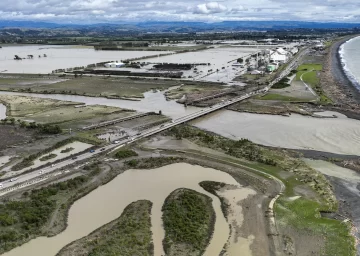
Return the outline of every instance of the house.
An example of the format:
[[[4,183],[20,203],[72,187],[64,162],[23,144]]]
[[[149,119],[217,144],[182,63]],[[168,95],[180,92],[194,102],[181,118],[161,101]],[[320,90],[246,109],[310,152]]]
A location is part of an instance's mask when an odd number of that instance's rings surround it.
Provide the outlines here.
[[[104,66],[107,68],[119,68],[125,66],[125,64],[120,62],[109,62],[111,63],[106,63]]]
[[[292,55],[296,55],[294,54],[298,53],[299,49],[297,47],[293,47],[290,51]]]

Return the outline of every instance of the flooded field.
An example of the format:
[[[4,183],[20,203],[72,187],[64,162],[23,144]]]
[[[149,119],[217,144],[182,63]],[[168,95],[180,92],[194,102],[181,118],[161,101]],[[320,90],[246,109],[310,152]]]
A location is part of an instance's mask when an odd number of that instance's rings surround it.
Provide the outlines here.
[[[67,244],[88,234],[103,225],[119,217],[125,207],[132,202],[142,199],[146,199],[153,202],[152,216],[152,228],[154,244],[155,248],[154,255],[163,255],[162,240],[164,237],[164,231],[162,227],[162,215],[161,208],[166,197],[174,190],[180,188],[189,188],[210,196],[213,200],[213,205],[216,215],[215,231],[212,239],[204,255],[211,256],[218,256],[227,240],[229,235],[229,227],[221,211],[220,202],[217,197],[205,191],[198,185],[200,181],[209,180],[216,181],[238,186],[237,182],[228,174],[214,169],[200,167],[183,163],[179,163],[151,170],[130,170],[120,175],[107,184],[100,187],[75,203],[70,209],[67,229],[57,236],[50,238],[42,237],[35,239],[24,245],[4,254],[4,256],[23,256],[27,255],[48,256],[54,255],[63,247]],[[245,198],[253,192],[246,188],[238,187],[236,194],[237,198]],[[237,223],[243,222],[241,215]],[[231,193],[232,198],[235,193]]]
[[[176,103],[175,101],[167,101],[164,95],[164,92],[148,92],[144,93],[144,98],[138,101],[123,100],[115,99],[111,99],[95,97],[90,97],[73,95],[53,94],[20,93],[14,92],[10,92],[0,91],[0,95],[20,95],[33,97],[55,99],[60,100],[77,102],[84,103],[88,105],[103,105],[116,107],[135,110],[141,112],[146,112],[153,111],[157,112],[161,110],[163,115],[168,116],[172,118],[176,118],[184,116],[195,112],[199,110],[199,108],[193,107],[184,107],[184,105]]]
[[[338,113],[339,118],[315,118],[293,114],[289,117],[270,115],[266,115],[242,113],[225,110],[204,117],[192,122],[192,124],[202,129],[205,129],[235,140],[246,138],[256,143],[269,146],[299,149],[308,149],[341,154],[360,155],[360,122],[356,120],[346,118]]]
[[[0,120],[6,118],[6,106],[5,106],[2,104],[0,104]]]
[[[232,60],[252,54],[258,51],[256,48],[243,48],[229,47],[223,48],[218,46],[217,48],[206,50],[194,52],[182,53],[174,55],[163,56],[158,58],[151,58],[144,60],[147,62],[157,62],[180,63],[187,63],[191,64],[194,63],[209,63],[213,64],[210,67],[212,68],[215,63],[220,63],[223,65]]]
[[[246,57],[252,54],[259,52],[259,50],[255,48],[226,47],[218,47],[216,48],[194,52],[183,53],[155,58],[145,59],[144,62],[161,63],[180,63],[186,64],[205,63],[211,65],[202,65],[196,66],[196,69],[184,71],[183,78],[194,78],[197,80],[217,82],[219,81],[227,83],[231,82],[235,77],[241,75],[246,69],[238,67],[233,67],[232,64],[237,62],[238,58]]]
[[[95,63],[109,61],[121,61],[129,58],[133,58],[159,54],[167,52],[147,51],[95,51],[92,47],[60,46],[38,45],[32,46],[4,46],[0,51],[0,72],[11,73],[40,73],[45,74],[57,69],[61,69],[82,66]],[[26,59],[20,60],[14,60],[15,55]],[[33,59],[27,59],[28,55],[33,55]],[[43,57],[45,53],[47,57]]]
[[[10,177],[16,173],[17,174],[24,172],[30,169],[33,169],[46,164],[51,163],[64,158],[71,156],[72,154],[76,154],[85,150],[93,146],[93,145],[77,141],[75,141],[50,152],[46,154],[35,160],[34,159],[34,164],[27,168],[25,168],[19,171],[15,172],[10,171],[6,173],[3,177],[6,178],[6,177]],[[54,154],[57,156],[55,157],[45,161],[41,161],[40,158],[50,154]],[[61,151],[66,149],[68,148],[74,148],[70,151],[61,153]]]
[[[9,156],[0,156],[0,168],[9,162],[11,157]]]

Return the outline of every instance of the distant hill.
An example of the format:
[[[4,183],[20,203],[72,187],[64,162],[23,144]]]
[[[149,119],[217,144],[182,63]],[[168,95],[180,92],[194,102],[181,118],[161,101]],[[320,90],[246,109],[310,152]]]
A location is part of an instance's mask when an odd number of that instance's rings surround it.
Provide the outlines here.
[[[360,23],[339,23],[331,22],[327,23],[298,21],[226,21],[213,23],[199,22],[183,22],[179,21],[171,22],[123,22],[113,23],[83,24],[60,24],[47,22],[27,21],[18,21],[0,20],[0,29],[9,28],[27,28],[32,29],[36,28],[43,29],[64,28],[79,29],[99,29],[104,28],[111,29],[115,29],[119,28],[124,29],[128,29],[136,31],[163,32],[189,32],[212,31],[228,31],[251,30],[271,30],[294,29],[338,29],[342,28],[347,29],[356,28],[360,28]]]

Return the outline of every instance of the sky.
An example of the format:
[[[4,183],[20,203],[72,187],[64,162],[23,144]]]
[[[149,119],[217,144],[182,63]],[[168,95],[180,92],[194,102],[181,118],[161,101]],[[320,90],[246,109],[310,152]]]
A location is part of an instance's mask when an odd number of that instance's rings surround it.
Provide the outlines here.
[[[214,22],[226,20],[276,20],[319,21],[352,22],[360,22],[360,0],[251,0],[234,0],[212,1],[195,0],[161,1],[129,0],[0,0],[0,19],[5,20],[27,20],[44,21],[64,23],[89,23],[106,22],[129,21],[197,21]]]

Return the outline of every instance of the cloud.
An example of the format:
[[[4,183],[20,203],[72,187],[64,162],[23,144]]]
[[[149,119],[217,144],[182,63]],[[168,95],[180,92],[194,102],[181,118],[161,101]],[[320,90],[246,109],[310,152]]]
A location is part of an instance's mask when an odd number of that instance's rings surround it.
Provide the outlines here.
[[[210,3],[206,3],[197,5],[194,11],[194,13],[199,14],[211,14],[220,13],[226,11],[227,9],[225,6],[217,2],[208,2]]]
[[[337,21],[360,22],[360,0],[304,0],[300,1],[278,0],[259,0],[255,1],[241,0],[208,0],[181,0],[177,1],[165,0],[0,0],[0,19],[23,20],[39,20],[66,23],[70,22],[87,23],[103,22],[138,21],[154,20],[159,21],[211,21],[234,20],[298,20],[321,21]]]

